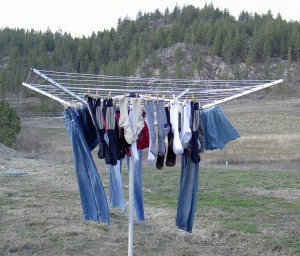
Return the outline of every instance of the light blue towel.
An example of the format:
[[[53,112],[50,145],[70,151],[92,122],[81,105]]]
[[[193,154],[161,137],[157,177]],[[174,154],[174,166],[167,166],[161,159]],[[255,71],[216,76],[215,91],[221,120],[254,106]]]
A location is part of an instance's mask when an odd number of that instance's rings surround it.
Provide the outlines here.
[[[206,150],[220,149],[224,148],[225,144],[232,140],[235,140],[241,136],[228,119],[222,110],[219,106],[216,106],[205,109],[200,112],[204,130],[204,145]]]

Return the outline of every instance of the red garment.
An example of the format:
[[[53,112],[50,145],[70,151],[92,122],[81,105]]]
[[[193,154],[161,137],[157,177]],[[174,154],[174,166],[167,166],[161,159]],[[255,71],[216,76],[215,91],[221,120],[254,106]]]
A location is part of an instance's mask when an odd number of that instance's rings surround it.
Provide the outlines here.
[[[149,147],[149,130],[147,125],[145,121],[144,122],[144,126],[139,135],[138,136],[137,143],[137,147],[138,151],[140,149],[144,149]],[[142,114],[143,118],[145,118],[145,113]]]
[[[145,121],[144,122],[144,126],[140,133],[136,142],[137,144],[137,149],[140,150],[144,149],[149,147],[149,130],[147,125]],[[118,111],[116,114],[117,122],[119,122],[120,114]],[[130,152],[129,148],[126,148],[126,154],[130,156]],[[143,112],[142,117],[145,118],[145,112]]]

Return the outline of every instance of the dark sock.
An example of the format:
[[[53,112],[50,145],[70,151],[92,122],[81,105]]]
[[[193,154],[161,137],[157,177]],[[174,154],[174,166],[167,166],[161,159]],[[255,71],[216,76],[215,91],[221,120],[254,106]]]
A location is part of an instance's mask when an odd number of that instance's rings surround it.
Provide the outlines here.
[[[95,111],[96,121],[98,129],[99,135],[99,144],[98,157],[99,159],[103,159],[105,157],[104,146],[104,134],[102,130],[103,130],[102,117],[101,100],[101,98],[97,98],[95,102]]]
[[[168,107],[165,107],[166,114],[168,125],[169,123],[170,129],[168,135],[168,142],[167,153],[166,162],[166,166],[170,167],[175,166],[176,162],[176,155],[173,150],[173,143],[174,135],[172,131],[172,126],[170,120],[170,112]]]
[[[125,139],[124,132],[124,128],[120,127],[118,123],[119,122],[120,114],[120,110],[118,109],[116,109],[117,126],[118,130],[118,146],[120,153],[120,159],[123,159],[125,157],[126,153],[126,148],[130,147],[129,146]]]
[[[156,167],[158,170],[162,170],[164,166],[164,161],[165,155],[160,156],[158,153],[156,161]]]
[[[191,145],[191,159],[193,163],[199,163],[200,161],[199,146],[198,142],[199,136],[198,132],[199,124],[199,103],[194,103],[192,106],[192,121],[191,128],[192,132]]]
[[[108,150],[109,150],[110,160],[110,164],[112,165],[116,165],[117,163],[118,156],[117,154],[118,150],[117,136],[115,128],[116,128],[116,121],[115,112],[112,99],[107,99],[103,101],[104,109],[104,116],[106,123],[106,130],[109,141]]]
[[[88,106],[89,113],[92,119],[92,121],[94,125],[97,136],[98,146],[99,144],[99,151],[101,147],[101,141],[100,137],[99,128],[96,118],[96,101],[91,97],[87,95],[86,94],[87,104],[87,108]]]

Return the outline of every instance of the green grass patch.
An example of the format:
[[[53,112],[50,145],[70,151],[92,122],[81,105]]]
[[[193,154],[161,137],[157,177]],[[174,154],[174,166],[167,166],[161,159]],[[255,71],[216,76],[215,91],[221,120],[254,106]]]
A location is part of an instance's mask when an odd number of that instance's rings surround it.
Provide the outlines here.
[[[0,206],[8,206],[13,204],[17,201],[10,198],[0,198]]]
[[[0,219],[0,230],[3,230],[5,226],[4,221],[3,223]]]
[[[46,224],[45,222],[32,222],[27,225],[30,227],[36,229],[41,229],[45,228]]]
[[[168,195],[152,193],[146,193],[148,192],[144,193],[144,197],[148,204],[152,206],[158,206],[165,207],[176,208],[177,206],[178,200],[178,196],[172,195]]]
[[[25,107],[29,110],[36,112],[45,112],[49,113],[49,112],[53,113],[57,113],[57,106],[53,104],[47,103],[36,103],[34,104],[26,104]]]
[[[244,232],[251,233],[258,233],[258,229],[256,224],[240,222],[238,223],[233,223],[229,226],[230,225],[226,226],[225,224],[225,227],[229,228],[227,229],[231,229]]]
[[[285,247],[296,249],[300,250],[300,236],[287,236],[289,237],[284,237],[284,238],[280,240],[280,243]]]
[[[198,200],[200,203],[200,208],[202,207],[209,206],[218,207],[222,209],[223,210],[235,211],[238,207],[248,208],[253,207],[263,207],[268,203],[269,203],[273,202],[274,198],[271,198],[259,196],[249,197],[245,197],[241,195],[222,194],[218,193],[205,193],[203,194],[199,194],[199,198]]]
[[[49,238],[50,244],[49,244],[52,248],[59,249],[60,249],[64,247],[63,242],[60,237],[52,236]]]
[[[291,171],[249,170],[219,169],[200,169],[197,211],[201,214],[202,209],[213,207],[220,210],[226,214],[221,218],[217,216],[213,217],[215,221],[219,221],[224,228],[234,230],[250,233],[259,233],[260,228],[271,225],[281,217],[275,214],[270,215],[274,210],[291,214],[293,217],[285,221],[289,222],[293,222],[300,211],[300,204],[296,200],[291,202],[284,199],[267,195],[256,195],[255,192],[247,192],[247,188],[251,191],[251,188],[257,188],[263,190],[269,190],[297,188],[300,176],[298,172]],[[158,171],[153,169],[147,168],[143,171],[143,179],[144,197],[145,203],[153,206],[160,207],[177,208],[180,177],[180,167],[174,168],[169,168],[165,167],[163,171]],[[275,225],[274,229],[278,228]]]

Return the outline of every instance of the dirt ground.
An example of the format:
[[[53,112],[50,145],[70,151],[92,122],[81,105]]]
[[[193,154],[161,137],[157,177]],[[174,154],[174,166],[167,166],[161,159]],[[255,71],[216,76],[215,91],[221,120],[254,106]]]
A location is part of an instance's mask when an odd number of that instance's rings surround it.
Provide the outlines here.
[[[111,225],[100,223],[84,221],[81,208],[76,179],[73,169],[73,164],[61,164],[49,161],[24,158],[14,151],[2,145],[0,151],[0,197],[1,201],[0,210],[0,255],[128,255],[128,225],[127,214],[118,209],[110,208]],[[167,209],[145,205],[146,221],[139,224],[134,223],[134,255],[220,255],[224,256],[239,255],[300,255],[298,251],[282,247],[280,244],[267,244],[263,242],[255,235],[237,231],[225,231],[209,216],[222,216],[222,212],[215,209],[205,210],[196,213],[193,231],[191,234],[178,229],[175,224],[176,209]],[[287,193],[295,199],[299,199],[299,189],[292,191],[282,191],[275,195],[282,198],[287,197]],[[15,171],[18,170],[26,171],[28,174],[18,175],[8,175],[6,171]],[[253,190],[248,193],[276,193],[271,190],[265,192]],[[266,228],[266,234],[271,235],[268,230]]]

